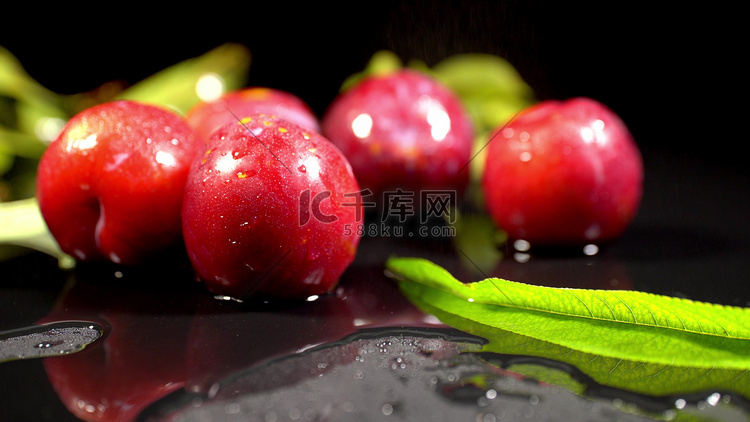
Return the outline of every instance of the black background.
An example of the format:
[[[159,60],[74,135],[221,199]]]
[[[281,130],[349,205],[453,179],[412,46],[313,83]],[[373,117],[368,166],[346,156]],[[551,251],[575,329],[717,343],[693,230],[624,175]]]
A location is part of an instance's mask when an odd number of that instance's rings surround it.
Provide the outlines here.
[[[59,8],[30,4],[2,13],[0,44],[18,57],[32,76],[53,91],[70,94],[91,90],[113,79],[134,83],[174,63],[201,54],[227,41],[245,44],[253,55],[248,84],[285,89],[306,100],[320,117],[335,96],[343,79],[363,68],[373,53],[384,48],[395,52],[404,60],[417,59],[433,64],[449,55],[468,52],[492,53],[507,58],[530,84],[539,99],[587,96],[605,103],[625,119],[645,157],[645,188],[642,206],[631,230],[609,251],[628,269],[636,289],[744,306],[750,305],[749,261],[750,241],[750,175],[746,161],[745,67],[739,62],[746,53],[740,11],[715,4],[646,5],[632,2],[460,1],[415,1],[330,3],[178,3],[162,9],[125,4]],[[25,415],[31,407],[44,415],[64,413],[51,391],[37,362],[20,362],[3,370],[16,387],[1,405],[12,415]],[[27,281],[48,283],[53,264],[32,259],[3,264],[1,276],[11,276],[12,286],[23,286]],[[15,298],[6,298],[5,316],[14,322],[18,312],[52,302],[54,294],[26,285]]]
[[[643,154],[645,166],[644,198],[635,222],[613,251],[636,272],[637,288],[735,304],[750,303],[747,253],[750,248],[750,172],[747,166],[744,95],[742,24],[740,11],[717,3],[705,8],[616,2],[480,1],[417,1],[366,2],[334,5],[325,3],[260,3],[169,6],[163,13],[152,7],[91,8],[79,6],[58,9],[23,5],[2,28],[0,43],[18,57],[32,76],[52,90],[69,94],[91,90],[112,79],[132,84],[170,65],[201,54],[227,41],[246,45],[253,57],[247,84],[282,89],[300,96],[321,117],[346,77],[362,69],[375,51],[386,49],[397,53],[403,61],[421,60],[430,65],[455,53],[480,52],[496,54],[509,60],[533,88],[538,100],[588,96],[604,103],[624,118]]]
[[[0,43],[17,56],[32,76],[52,90],[70,94],[93,89],[112,79],[132,84],[172,64],[201,54],[225,42],[244,43],[253,54],[248,84],[283,89],[302,97],[321,117],[346,77],[362,69],[375,51],[388,48],[406,61],[416,58],[430,65],[453,54],[472,52],[492,53],[507,58],[530,84],[539,99],[561,99],[584,95],[601,101],[619,114],[630,128],[644,156],[645,170],[644,200],[632,228],[614,249],[641,279],[643,289],[668,293],[689,292],[689,296],[735,304],[750,303],[747,253],[750,243],[750,172],[747,167],[745,96],[741,12],[717,3],[704,8],[612,2],[584,3],[534,1],[416,1],[367,2],[335,5],[324,3],[260,3],[169,6],[163,13],[152,7],[87,8],[78,6],[61,9],[22,6],[2,28]]]
[[[737,129],[744,119],[737,101],[742,98],[740,11],[715,4],[706,7],[649,5],[628,2],[464,1],[418,1],[349,2],[344,4],[259,2],[182,5],[161,9],[127,6],[90,8],[81,6],[62,8],[21,6],[18,12],[7,14],[0,43],[17,55],[34,77],[54,91],[72,93],[93,89],[110,79],[133,83],[169,65],[200,54],[226,41],[245,43],[253,55],[249,83],[289,90],[306,100],[320,116],[345,77],[362,69],[372,54],[379,49],[394,50],[403,60],[418,59],[430,64],[453,54],[468,52],[494,53],[508,59],[531,85],[539,99],[589,96],[605,103],[625,119],[642,148],[665,148],[674,154],[691,153],[742,170]]]

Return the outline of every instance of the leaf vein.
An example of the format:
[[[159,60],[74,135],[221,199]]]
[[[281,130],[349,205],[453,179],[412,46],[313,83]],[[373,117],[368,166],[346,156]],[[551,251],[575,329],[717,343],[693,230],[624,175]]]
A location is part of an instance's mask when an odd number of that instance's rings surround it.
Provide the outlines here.
[[[592,318],[596,318],[589,307],[588,306],[585,301],[584,301],[574,292],[570,290],[565,290],[568,292],[572,295],[579,301],[580,301],[589,313]]]
[[[625,305],[631,314],[633,318],[634,323],[639,324],[639,323],[635,314],[631,307],[617,294],[613,292],[613,296],[619,300],[623,305]],[[659,325],[657,324],[655,319],[655,325]]]
[[[606,300],[597,294],[595,293],[593,293],[594,297],[595,297],[604,303],[604,304],[610,312],[613,320],[618,320],[614,311],[610,306]]]

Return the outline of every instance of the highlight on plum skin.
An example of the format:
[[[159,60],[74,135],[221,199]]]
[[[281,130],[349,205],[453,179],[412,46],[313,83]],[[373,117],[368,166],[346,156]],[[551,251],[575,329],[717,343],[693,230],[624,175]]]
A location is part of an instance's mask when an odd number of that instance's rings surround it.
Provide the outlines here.
[[[526,249],[530,247],[583,247],[609,244],[622,236],[636,215],[642,197],[644,173],[642,158],[634,138],[621,118],[605,105],[591,98],[579,97],[563,101],[553,100],[543,101],[526,109],[508,124],[494,132],[488,145],[482,184],[486,209],[498,227],[506,231],[510,240]]]
[[[465,189],[469,179],[468,171],[460,171],[470,161],[474,136],[474,125],[459,98],[450,90],[428,75],[411,69],[402,69],[391,73],[371,75],[339,94],[329,106],[322,118],[321,124],[324,135],[339,147],[352,164],[355,174],[363,188],[370,189],[376,196],[388,190],[401,188],[405,190],[446,189],[461,191]]]
[[[80,261],[108,261],[125,265],[136,265],[172,248],[178,248],[182,241],[180,215],[186,177],[194,156],[204,141],[186,122],[183,117],[166,108],[134,101],[113,101],[88,108],[70,119],[42,156],[38,167],[36,195],[42,215],[51,233],[63,251]]]
[[[266,114],[253,114],[224,125],[211,136],[204,152],[196,156],[187,181],[182,213],[184,238],[188,255],[198,276],[212,293],[244,300],[253,298],[302,299],[332,291],[337,285],[342,274],[354,259],[360,239],[355,228],[362,218],[362,203],[359,185],[347,160],[339,150],[322,135],[275,116]]]

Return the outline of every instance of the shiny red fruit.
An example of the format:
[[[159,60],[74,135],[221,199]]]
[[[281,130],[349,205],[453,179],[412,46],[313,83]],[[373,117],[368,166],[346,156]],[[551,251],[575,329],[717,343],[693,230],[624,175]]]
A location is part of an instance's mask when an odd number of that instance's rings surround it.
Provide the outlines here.
[[[223,126],[212,135],[205,153],[196,158],[186,185],[183,219],[185,244],[192,263],[199,277],[213,293],[237,298],[264,297],[299,299],[328,292],[334,288],[343,272],[353,260],[358,246],[357,226],[360,222],[362,209],[358,184],[346,159],[335,146],[319,134],[274,116],[255,114]]]
[[[214,131],[227,122],[237,121],[237,116],[244,116],[257,113],[263,113],[275,115],[305,128],[320,132],[320,127],[317,117],[308,105],[300,98],[286,91],[263,87],[249,87],[226,93],[218,99],[206,102],[200,102],[192,107],[185,115],[189,124],[196,129],[201,136],[208,138]]]
[[[643,166],[641,154],[630,132],[619,116],[603,104],[588,98],[576,98],[563,101],[544,101],[525,110],[495,136],[487,147],[486,167],[483,177],[483,188],[487,210],[497,225],[508,233],[509,238],[527,240],[532,246],[575,246],[610,242],[622,235],[635,216],[641,200],[643,179]]]
[[[45,152],[39,164],[37,179],[37,196],[43,217],[62,250],[80,260],[92,261],[105,259],[128,265],[139,263],[155,254],[180,243],[182,238],[180,216],[184,185],[191,162],[202,141],[178,114],[162,107],[130,101],[117,101],[92,107],[72,117]]]
[[[468,182],[468,171],[462,168],[470,161],[474,132],[472,122],[456,95],[431,77],[408,68],[396,72],[368,77],[339,95],[331,104],[322,119],[323,134],[341,149],[351,163],[360,185],[378,194],[387,190],[401,188],[406,190],[435,189],[463,190]]]

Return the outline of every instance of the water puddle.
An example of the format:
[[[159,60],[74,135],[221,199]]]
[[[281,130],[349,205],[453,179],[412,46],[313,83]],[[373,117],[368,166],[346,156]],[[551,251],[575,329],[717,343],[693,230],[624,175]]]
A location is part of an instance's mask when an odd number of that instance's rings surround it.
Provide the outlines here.
[[[0,332],[0,363],[16,360],[57,356],[70,354],[80,351],[98,339],[103,335],[103,327],[95,323],[83,321],[71,321],[32,326],[8,331]]]
[[[340,341],[318,346],[241,371],[213,384],[209,390],[201,393],[179,390],[146,409],[137,420],[144,422],[185,422],[215,420],[289,421],[410,420],[460,420],[490,422],[508,420],[562,421],[589,420],[644,421],[651,420],[681,420],[686,417],[702,420],[745,421],[749,415],[736,404],[716,395],[671,402],[663,401],[658,409],[622,392],[584,394],[562,386],[540,381],[494,364],[480,352],[484,340],[455,330],[440,328],[393,328],[364,330]],[[531,362],[535,364],[555,365],[547,362]],[[514,365],[522,363],[507,361]]]

